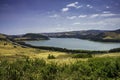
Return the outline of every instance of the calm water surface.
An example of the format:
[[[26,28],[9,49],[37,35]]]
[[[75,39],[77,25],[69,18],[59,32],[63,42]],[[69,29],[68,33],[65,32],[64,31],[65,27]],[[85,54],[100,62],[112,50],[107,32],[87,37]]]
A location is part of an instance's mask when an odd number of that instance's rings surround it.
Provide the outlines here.
[[[98,42],[86,40],[71,38],[51,38],[50,40],[46,40],[34,41],[24,41],[28,44],[30,44],[36,46],[47,46],[58,47],[70,49],[77,49],[92,50],[108,50],[113,48],[117,48],[120,47],[120,43],[116,43],[104,42]]]

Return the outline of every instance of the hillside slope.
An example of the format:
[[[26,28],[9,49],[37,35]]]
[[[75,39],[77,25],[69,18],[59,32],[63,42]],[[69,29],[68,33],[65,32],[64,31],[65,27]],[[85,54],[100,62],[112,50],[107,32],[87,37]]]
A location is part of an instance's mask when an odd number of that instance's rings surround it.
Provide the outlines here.
[[[53,37],[62,38],[68,37],[73,38],[84,38],[88,36],[89,35],[94,36],[103,32],[105,31],[95,30],[89,30],[87,31],[75,31],[65,32],[51,33],[42,33],[45,35],[49,37]]]
[[[7,37],[5,34],[1,34],[0,32],[0,40],[4,40],[8,38]]]
[[[93,40],[103,41],[112,42],[120,42],[120,28],[119,30],[111,31],[104,32],[99,34],[95,36],[96,37],[91,39]]]
[[[45,35],[49,37],[56,38],[76,38],[85,39],[97,41],[104,41],[108,42],[106,41],[111,42],[120,42],[120,29],[112,31],[100,30],[94,30],[80,31],[76,31],[66,32],[52,33],[42,33]]]
[[[49,38],[48,37],[41,34],[29,33],[22,35],[17,35],[9,36],[9,38],[17,41],[32,40],[49,40]]]

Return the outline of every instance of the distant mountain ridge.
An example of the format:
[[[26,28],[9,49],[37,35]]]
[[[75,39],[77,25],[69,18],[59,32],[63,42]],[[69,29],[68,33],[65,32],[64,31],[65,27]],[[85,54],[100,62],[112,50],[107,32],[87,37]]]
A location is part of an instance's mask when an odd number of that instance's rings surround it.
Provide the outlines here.
[[[113,42],[120,42],[120,29],[112,31],[107,31],[99,34],[94,37],[96,38],[93,38],[93,40],[100,41]]]
[[[95,35],[99,34],[106,31],[101,30],[85,30],[87,31],[84,30],[82,31],[73,31],[67,32],[63,32],[49,33],[43,33],[43,35],[45,35],[49,37],[67,37],[65,36],[70,37],[75,36],[79,37],[83,35],[83,36],[88,35]]]
[[[75,31],[65,32],[47,33],[29,33],[21,35],[10,35],[0,34],[0,39],[9,39],[7,38],[18,41],[31,40],[49,40],[49,38],[73,38],[84,39],[96,41],[111,42],[120,42],[120,29],[116,30],[89,30]]]
[[[97,41],[112,42],[120,42],[120,29],[116,30],[112,30],[114,31],[108,30],[91,30],[77,31],[64,32],[52,33],[43,33],[43,35],[48,36],[46,37],[59,38],[76,38],[85,39]]]

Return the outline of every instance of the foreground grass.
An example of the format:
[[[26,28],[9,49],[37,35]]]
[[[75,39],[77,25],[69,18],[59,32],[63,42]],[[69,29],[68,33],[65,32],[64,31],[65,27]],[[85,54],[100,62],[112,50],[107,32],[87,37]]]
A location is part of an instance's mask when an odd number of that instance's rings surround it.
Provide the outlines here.
[[[67,63],[62,64],[62,65],[55,62],[48,63],[47,64],[45,60],[41,59],[29,59],[29,58],[17,60],[13,62],[10,62],[2,60],[0,63],[0,76],[1,80],[120,80],[120,57],[116,57],[112,58],[109,57],[105,58],[93,58],[89,59],[86,61],[75,61],[74,63],[66,64]]]

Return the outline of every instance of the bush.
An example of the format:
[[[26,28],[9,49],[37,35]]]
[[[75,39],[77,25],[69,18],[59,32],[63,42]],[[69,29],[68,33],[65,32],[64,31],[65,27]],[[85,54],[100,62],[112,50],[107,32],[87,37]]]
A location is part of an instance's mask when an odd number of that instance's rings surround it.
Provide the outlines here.
[[[92,58],[92,54],[88,54],[84,53],[86,54],[75,54],[71,57],[74,58]]]
[[[120,52],[120,48],[113,48],[115,49],[110,49],[109,52]]]
[[[49,59],[55,59],[55,56],[54,55],[50,55],[49,53],[48,58]]]
[[[52,63],[46,63],[45,60],[40,59],[36,59],[32,60],[27,58],[28,59],[22,60],[17,60],[13,62],[4,61],[0,61],[0,80],[119,80],[120,78],[120,57],[116,58],[118,57],[113,58],[107,57],[105,58],[91,58],[87,60],[89,61],[77,61],[73,63],[67,64],[58,64],[54,62]]]

